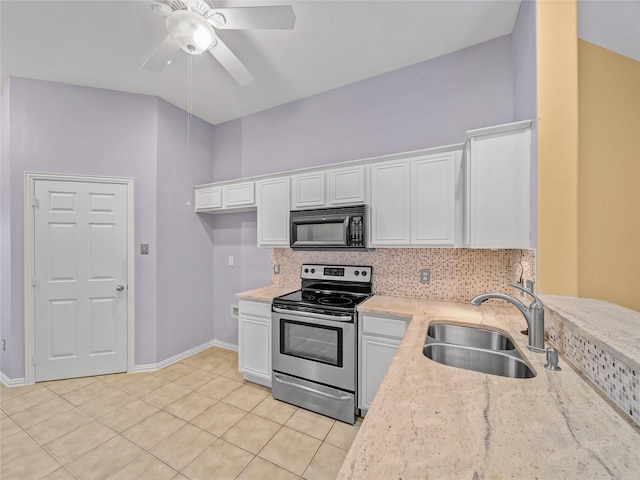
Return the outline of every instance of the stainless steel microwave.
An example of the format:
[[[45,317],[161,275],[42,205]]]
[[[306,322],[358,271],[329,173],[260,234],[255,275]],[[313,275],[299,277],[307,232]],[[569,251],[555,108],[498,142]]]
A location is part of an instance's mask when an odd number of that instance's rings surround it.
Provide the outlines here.
[[[358,249],[363,250],[367,249],[367,205],[358,205],[347,207],[306,210],[295,210],[290,212],[290,245],[292,249],[305,250],[333,250]]]

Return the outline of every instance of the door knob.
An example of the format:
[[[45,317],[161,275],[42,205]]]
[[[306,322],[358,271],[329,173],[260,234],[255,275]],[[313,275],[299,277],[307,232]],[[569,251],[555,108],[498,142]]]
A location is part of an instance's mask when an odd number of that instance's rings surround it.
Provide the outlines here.
[[[120,284],[116,286],[116,290],[119,292],[123,291],[125,287],[123,286],[125,285]]]

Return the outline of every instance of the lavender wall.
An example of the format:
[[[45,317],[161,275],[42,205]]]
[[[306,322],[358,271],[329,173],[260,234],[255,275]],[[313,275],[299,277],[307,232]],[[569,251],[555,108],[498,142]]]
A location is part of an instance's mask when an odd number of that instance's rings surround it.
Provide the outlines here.
[[[511,61],[511,36],[508,35],[450,54],[222,124],[214,126],[214,177],[216,181],[319,165],[462,142],[467,130],[511,121],[513,114],[513,87]]]
[[[134,178],[135,244],[151,243],[150,255],[135,254],[135,363],[139,365],[159,362],[173,355],[211,340],[212,332],[210,293],[213,289],[210,227],[192,212],[193,185],[212,180],[211,125],[196,119],[192,120],[191,143],[194,149],[189,159],[184,156],[186,125],[183,113],[154,97],[11,77],[2,97],[3,107],[9,103],[9,111],[2,109],[4,133],[9,119],[9,132],[3,136],[2,177],[2,211],[3,215],[2,244],[2,297],[11,296],[8,304],[2,303],[2,336],[7,339],[7,351],[2,358],[2,372],[9,378],[24,377],[24,329],[23,286],[24,172],[40,172]],[[7,245],[5,223],[10,220],[10,245]],[[10,284],[3,274],[10,269]],[[3,174],[10,170],[10,180]],[[10,145],[11,155],[5,155]],[[10,265],[3,260],[10,257]]]
[[[162,361],[213,339],[213,303],[212,234],[211,217],[194,214],[193,198],[195,185],[210,182],[213,174],[211,125],[195,117],[189,117],[189,133],[187,137],[187,113],[160,99],[158,105],[157,207],[157,281],[157,358]]]
[[[536,10],[535,1],[525,0],[521,4],[512,35],[513,81],[514,110],[513,115],[513,121],[532,119],[531,150],[531,235],[531,247],[536,249],[537,243],[537,180],[538,176],[537,159],[537,80],[536,57]]]
[[[0,99],[0,338],[11,337],[11,292],[9,287],[11,283],[10,222],[10,165],[7,160],[10,154],[9,149],[9,100],[10,82],[6,81],[4,85]],[[0,350],[0,371],[5,372],[5,366],[10,367],[10,352]]]
[[[466,130],[513,121],[512,39],[509,35],[447,55],[226,123],[214,126],[214,180],[218,181],[363,158],[460,142],[464,141]],[[255,247],[255,215],[228,214],[214,218],[214,296],[215,338],[237,344],[237,323],[230,318],[229,307],[235,293],[271,283],[270,266],[270,250]],[[228,255],[233,255],[244,267],[228,267]],[[255,268],[245,268],[246,262],[255,262]]]

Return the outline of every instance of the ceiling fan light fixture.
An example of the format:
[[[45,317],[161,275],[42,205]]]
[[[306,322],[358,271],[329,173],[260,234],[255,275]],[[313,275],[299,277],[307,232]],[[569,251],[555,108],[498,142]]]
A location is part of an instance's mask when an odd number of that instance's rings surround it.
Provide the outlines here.
[[[208,21],[198,14],[193,12],[182,10],[172,12],[173,13],[167,17],[166,24],[169,33],[183,51],[193,55],[197,55],[202,53],[212,47],[215,43],[215,36],[214,29]]]

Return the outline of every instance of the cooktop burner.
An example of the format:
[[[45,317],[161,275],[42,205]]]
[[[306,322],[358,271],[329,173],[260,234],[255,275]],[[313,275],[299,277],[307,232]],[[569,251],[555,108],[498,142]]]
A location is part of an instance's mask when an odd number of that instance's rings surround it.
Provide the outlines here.
[[[318,302],[324,305],[341,306],[345,306],[353,304],[353,300],[349,298],[342,296],[328,296],[326,297],[322,297],[318,299]]]

